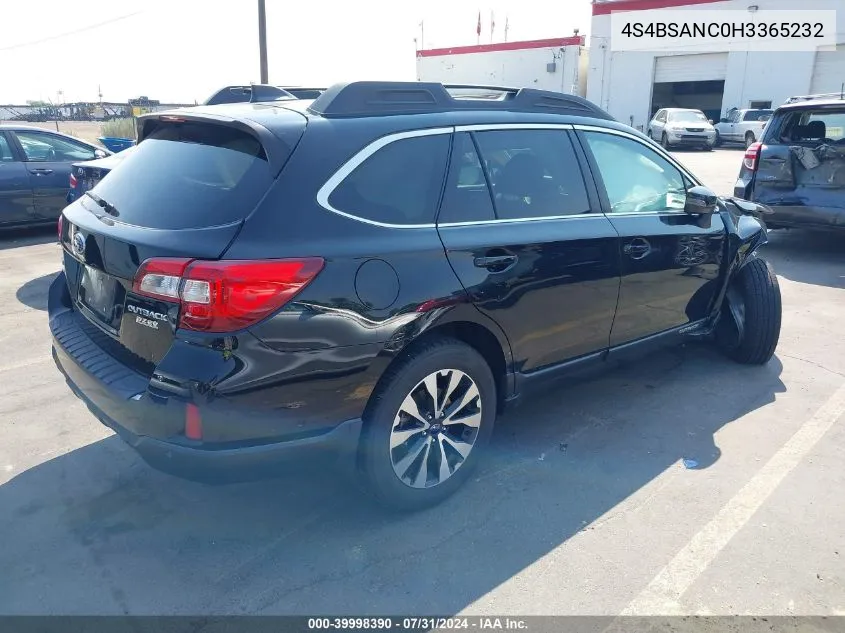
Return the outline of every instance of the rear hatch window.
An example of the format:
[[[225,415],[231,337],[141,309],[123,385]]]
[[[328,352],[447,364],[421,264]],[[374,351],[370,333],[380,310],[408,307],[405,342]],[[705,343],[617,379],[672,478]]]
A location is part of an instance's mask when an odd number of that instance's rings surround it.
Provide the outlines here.
[[[96,195],[111,206],[113,216],[122,223],[150,228],[170,230],[200,228],[229,224],[241,220],[252,211],[270,186],[273,176],[261,143],[254,137],[240,130],[220,125],[186,122],[181,124],[161,127],[144,139],[124,161],[96,186]]]

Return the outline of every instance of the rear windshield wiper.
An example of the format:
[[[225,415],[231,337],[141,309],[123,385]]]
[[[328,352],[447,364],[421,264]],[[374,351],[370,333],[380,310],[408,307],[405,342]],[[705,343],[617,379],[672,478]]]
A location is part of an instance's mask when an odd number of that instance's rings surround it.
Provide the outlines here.
[[[102,208],[109,214],[115,217],[119,217],[119,213],[113,205],[106,201],[98,195],[91,192],[87,190],[84,195],[88,196],[98,204]]]

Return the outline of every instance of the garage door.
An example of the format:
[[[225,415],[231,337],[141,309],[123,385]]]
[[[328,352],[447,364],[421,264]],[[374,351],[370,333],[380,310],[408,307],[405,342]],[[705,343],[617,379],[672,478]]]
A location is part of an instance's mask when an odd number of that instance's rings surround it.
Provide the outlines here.
[[[724,80],[726,77],[728,53],[709,53],[707,54],[677,55],[656,58],[654,83]]]
[[[817,52],[811,83],[811,93],[823,93],[838,92],[842,89],[842,85],[845,80],[845,45],[838,45],[835,51],[821,51]]]

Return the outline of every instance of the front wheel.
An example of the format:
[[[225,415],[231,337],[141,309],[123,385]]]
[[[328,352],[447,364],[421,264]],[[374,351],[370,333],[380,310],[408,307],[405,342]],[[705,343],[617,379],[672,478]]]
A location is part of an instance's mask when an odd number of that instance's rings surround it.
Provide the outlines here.
[[[668,150],[670,147],[667,134],[664,132],[661,137],[661,139],[660,143],[663,148]]]
[[[781,296],[778,281],[770,265],[764,259],[756,258],[746,264],[731,283],[716,332],[717,342],[722,350],[731,358],[739,363],[753,365],[763,365],[771,359],[778,343],[781,326],[782,310]]]
[[[496,414],[496,385],[491,371],[484,358],[472,348],[456,340],[444,338],[425,343],[402,360],[386,374],[367,411],[361,448],[362,468],[371,492],[383,504],[399,510],[419,510],[439,503],[455,492],[467,479],[482,455],[492,432]]]
[[[722,145],[722,141],[721,136],[718,130],[716,130],[714,145],[715,147],[719,147]]]

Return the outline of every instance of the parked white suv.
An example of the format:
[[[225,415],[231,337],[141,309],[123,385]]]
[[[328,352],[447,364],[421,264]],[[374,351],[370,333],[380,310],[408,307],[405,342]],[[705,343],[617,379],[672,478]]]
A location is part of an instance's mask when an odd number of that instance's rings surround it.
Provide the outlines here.
[[[733,108],[727,112],[725,117],[721,119],[715,126],[717,134],[716,141],[717,146],[723,143],[731,142],[736,143],[743,143],[746,148],[762,137],[763,130],[774,111],[770,109],[739,109]]]

